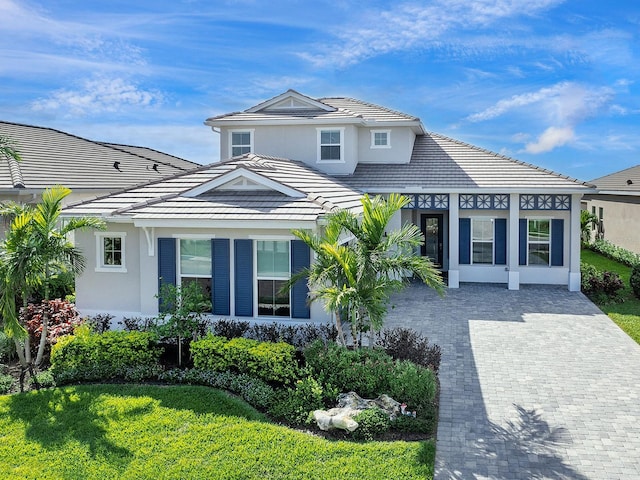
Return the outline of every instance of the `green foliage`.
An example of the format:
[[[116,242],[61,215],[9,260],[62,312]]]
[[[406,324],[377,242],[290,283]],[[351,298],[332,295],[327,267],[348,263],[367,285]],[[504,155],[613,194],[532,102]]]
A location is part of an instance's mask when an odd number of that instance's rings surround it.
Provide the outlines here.
[[[593,250],[611,259],[631,267],[640,264],[640,255],[625,249],[617,246],[606,240],[597,240],[589,246]]]
[[[624,284],[617,273],[608,271],[601,271],[594,266],[589,264],[581,263],[581,290],[592,299],[599,302],[605,302],[615,298],[618,294],[620,290],[624,288]]]
[[[358,427],[352,434],[354,438],[362,440],[371,441],[389,430],[391,423],[389,417],[385,412],[378,408],[370,408],[362,411],[355,416],[354,420],[358,423]]]
[[[411,410],[416,410],[421,415],[432,415],[435,410],[437,387],[437,378],[432,369],[414,364],[408,361],[395,361],[381,349],[364,349],[350,350],[334,343],[326,345],[316,342],[304,351],[305,359],[312,374],[327,390],[343,392],[353,391],[364,398],[375,398],[382,394],[388,394],[398,401],[407,403]]]
[[[321,384],[310,376],[297,381],[295,387],[283,389],[278,391],[274,401],[267,412],[274,418],[283,421],[289,424],[301,424],[305,422],[309,419],[309,413],[315,410],[324,409],[324,401],[325,393]]]
[[[114,317],[113,315],[106,313],[101,314],[97,314],[93,316],[89,317],[85,319],[85,323],[90,326],[93,332],[98,333],[104,333],[110,329],[111,321]]]
[[[640,300],[640,264],[636,264],[633,268],[631,273],[630,280],[630,286],[635,296]]]
[[[49,298],[59,298],[66,299],[66,297],[75,293],[75,275],[73,271],[64,269],[66,270],[58,270],[47,279],[49,292]]]
[[[15,354],[15,344],[14,340],[8,337],[4,332],[0,330],[0,362],[4,362],[10,360]]]
[[[30,382],[32,385],[36,382],[39,384],[40,388],[48,388],[56,386],[55,380],[51,371],[50,370],[46,370],[36,374],[34,378],[30,378]]]
[[[14,383],[14,378],[10,375],[3,373],[0,372],[0,395],[3,395],[8,393],[11,389]]]
[[[271,479],[324,479],[365,480],[381,479],[430,480],[433,475],[435,442],[383,442],[363,443],[331,441],[274,424],[239,399],[217,390],[198,386],[114,385],[81,385],[0,397],[0,430],[2,437],[0,452],[0,478],[95,479],[224,479],[262,480]]]
[[[581,210],[581,242],[583,245],[587,245],[591,243],[592,234],[592,230],[596,229],[598,225],[599,221],[598,217],[594,214],[586,210]]]
[[[152,334],[145,332],[135,332],[109,331],[102,334],[91,333],[89,326],[83,326],[76,329],[75,334],[63,337],[53,346],[51,354],[51,370],[57,384],[71,381],[109,379],[119,377],[134,381],[156,376],[159,371],[159,357],[162,350],[156,346],[155,338]]]
[[[237,394],[254,407],[265,410],[273,404],[275,396],[275,390],[265,382],[259,379],[246,374],[240,374],[228,371],[222,372],[214,372],[209,370],[193,369],[175,369],[160,373],[159,380],[170,383],[204,385],[215,388],[223,389]]]
[[[230,340],[212,335],[208,335],[202,339],[191,343],[191,351],[195,368],[223,371],[231,369],[254,376],[263,380],[285,383],[289,383],[297,379],[298,371],[294,346],[281,342],[260,342],[255,340],[243,338],[235,338]]]

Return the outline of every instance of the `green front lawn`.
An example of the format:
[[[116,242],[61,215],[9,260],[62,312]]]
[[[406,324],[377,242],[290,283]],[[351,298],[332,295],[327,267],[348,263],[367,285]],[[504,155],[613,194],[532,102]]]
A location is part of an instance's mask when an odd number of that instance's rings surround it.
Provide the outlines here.
[[[618,273],[625,285],[621,295],[622,302],[618,303],[614,303],[598,304],[598,307],[604,312],[621,328],[640,345],[640,300],[634,296],[629,284],[629,280],[631,273],[631,268],[625,265],[610,259],[588,249],[583,249],[581,253],[581,260],[586,263],[591,264],[602,270],[612,271]]]
[[[214,389],[194,386],[85,385],[37,391],[0,397],[0,478],[17,479],[241,479],[432,479],[435,449],[435,442],[379,442],[359,443],[331,441],[270,423],[265,417],[240,400]]]

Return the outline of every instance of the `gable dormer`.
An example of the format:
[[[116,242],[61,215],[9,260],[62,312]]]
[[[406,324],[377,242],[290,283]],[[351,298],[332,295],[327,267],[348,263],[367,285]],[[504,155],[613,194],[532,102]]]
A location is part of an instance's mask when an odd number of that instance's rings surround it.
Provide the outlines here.
[[[329,112],[336,111],[336,108],[301,94],[290,88],[288,91],[284,93],[250,108],[246,112],[250,113],[275,111],[292,110],[296,110],[325,111]]]

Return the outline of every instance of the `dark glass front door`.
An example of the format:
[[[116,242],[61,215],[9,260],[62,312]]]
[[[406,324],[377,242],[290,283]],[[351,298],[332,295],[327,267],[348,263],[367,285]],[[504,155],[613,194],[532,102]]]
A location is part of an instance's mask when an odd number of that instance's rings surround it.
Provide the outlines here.
[[[428,256],[437,267],[442,267],[443,261],[443,214],[423,214],[421,217],[421,230],[425,238],[425,242],[421,249],[422,256]]]

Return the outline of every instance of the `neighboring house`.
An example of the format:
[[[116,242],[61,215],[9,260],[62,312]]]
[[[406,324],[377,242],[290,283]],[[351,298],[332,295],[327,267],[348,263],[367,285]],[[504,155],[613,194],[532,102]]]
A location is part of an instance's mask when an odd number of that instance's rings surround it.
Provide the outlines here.
[[[634,252],[640,253],[640,195],[640,165],[633,167],[598,178],[591,181],[597,188],[597,193],[584,196],[582,201],[584,209],[589,211],[598,217],[599,223],[596,234],[598,238],[603,238],[618,246]]]
[[[158,310],[157,294],[160,283],[200,282],[211,293],[214,316],[327,320],[321,305],[306,305],[307,286],[299,283],[289,295],[279,295],[279,286],[295,271],[311,262],[309,249],[289,233],[292,227],[320,231],[326,214],[336,208],[359,210],[361,193],[382,194],[397,192],[409,196],[412,202],[396,216],[392,229],[410,221],[422,228],[427,244],[415,254],[428,256],[444,270],[450,288],[457,288],[460,282],[504,283],[510,289],[518,289],[521,284],[565,284],[571,292],[580,290],[580,200],[583,194],[596,191],[589,185],[425,130],[419,118],[349,98],[312,99],[291,90],[247,110],[211,118],[204,122],[220,135],[221,157],[228,160],[68,208],[64,215],[98,215],[109,223],[109,231],[77,235],[78,243],[88,256],[89,266],[77,287],[77,306],[87,314],[109,311],[117,315],[154,315]]]
[[[61,184],[71,189],[73,193],[64,200],[69,203],[106,194],[131,186],[196,168],[198,164],[147,148],[96,142],[50,128],[0,121],[0,134],[12,141],[23,161],[18,162],[0,156],[0,201],[11,200],[26,203],[36,203],[44,189],[56,184]]]

